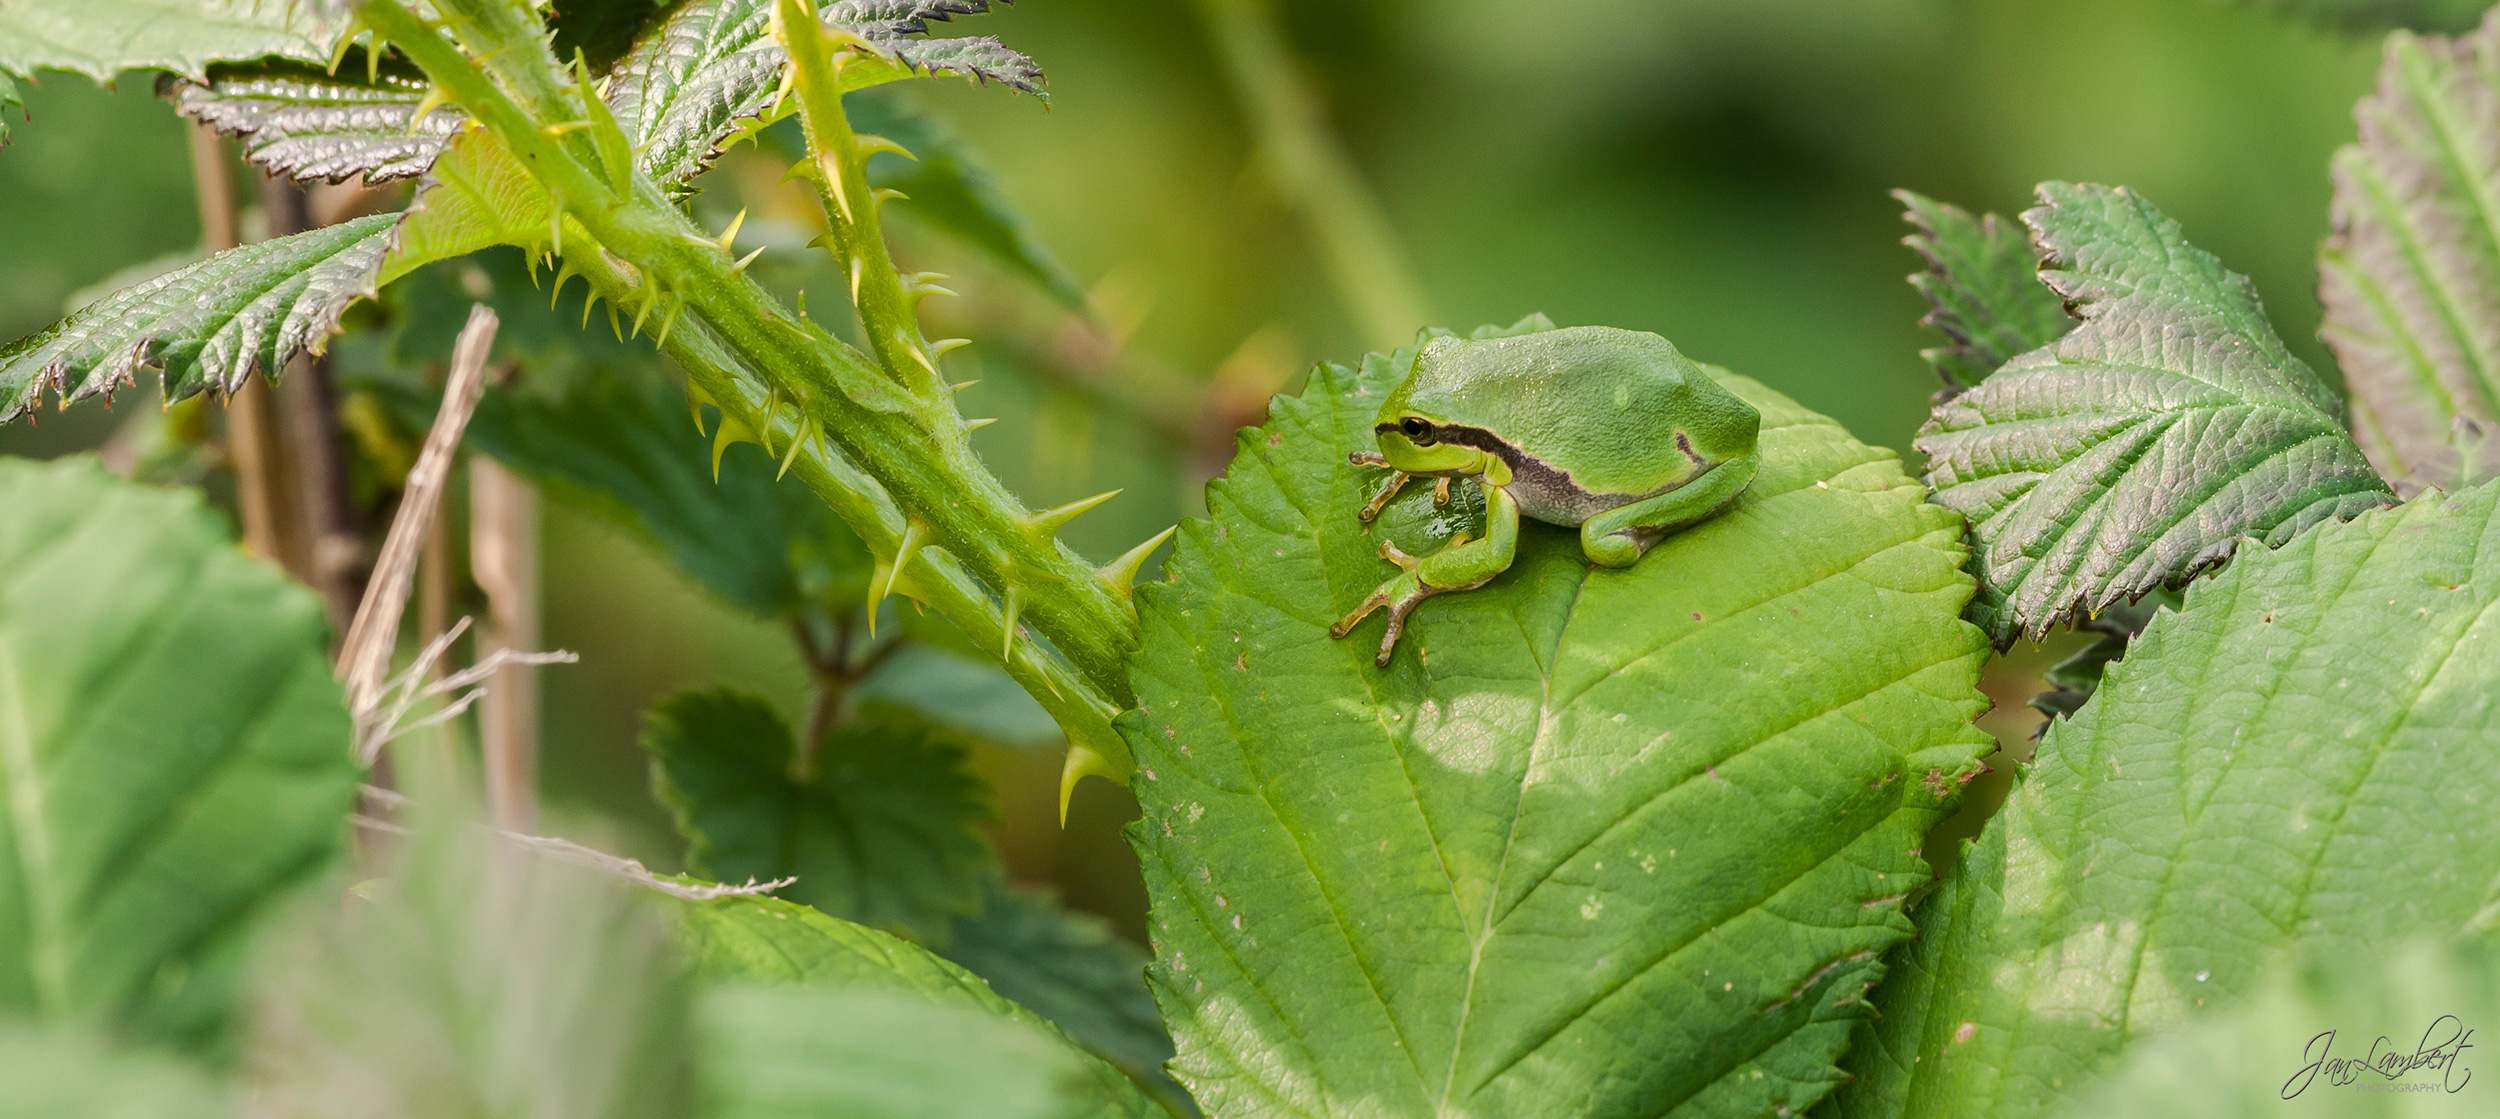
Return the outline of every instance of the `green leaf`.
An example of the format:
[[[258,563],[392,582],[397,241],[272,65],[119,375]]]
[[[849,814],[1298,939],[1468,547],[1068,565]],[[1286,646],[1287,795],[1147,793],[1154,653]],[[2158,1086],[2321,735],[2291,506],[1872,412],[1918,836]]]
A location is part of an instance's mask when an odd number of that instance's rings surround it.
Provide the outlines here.
[[[576,378],[558,397],[499,390],[482,399],[468,436],[473,445],[570,504],[589,509],[618,525],[701,584],[737,607],[768,618],[788,618],[814,602],[858,602],[865,594],[870,564],[864,548],[795,478],[777,481],[771,456],[749,446],[724,454],[715,483],[709,446],[693,432],[682,396],[650,372]]]
[[[710,1115],[997,1115],[1031,1103],[1029,1082],[1010,1073],[1037,1065],[1057,1071],[1048,1079],[1093,1107],[1070,1114],[1160,1115],[1118,1071],[1087,1054],[1037,1014],[999,995],[978,977],[906,941],[776,898],[741,896],[674,904],[681,940],[706,976],[733,985],[767,984],[816,990],[743,1006],[706,1005],[705,1021],[713,1026],[706,1080],[713,1084]],[[931,1069],[931,1059],[951,1059],[962,1063]],[[970,1090],[969,1098],[928,1095]],[[865,1069],[853,1063],[878,1053]],[[733,1004],[751,994],[724,996]]]
[[[1942,1117],[2032,1113],[2110,1070],[2123,1047],[2248,997],[2270,952],[2300,943],[2324,952],[2369,953],[2418,934],[2457,932],[2488,921],[2500,867],[2500,770],[2490,764],[2500,738],[2500,488],[2488,485],[2452,499],[2437,494],[2312,531],[2276,551],[2250,550],[2217,577],[2188,589],[2184,610],[2159,613],[2082,711],[2052,726],[2026,776],[1963,865],[1956,900],[1921,908],[1918,965],[1933,981],[1878,989],[1879,1018],[1849,1060],[1861,1081],[1840,1098],[1839,1116]]]
[[[1957,516],[1929,502],[1891,454],[1747,378],[1713,373],[1762,412],[1762,473],[1731,511],[1666,539],[1630,570],[1592,569],[1572,531],[1523,523],[1517,563],[1482,589],[1429,600],[1385,672],[1366,641],[1331,641],[1327,627],[1392,570],[1374,549],[1384,536],[1420,555],[1463,526],[1419,486],[1368,531],[1356,517],[1378,478],[1347,465],[1348,452],[1371,448],[1374,413],[1414,354],[1318,369],[1300,398],[1281,398],[1207,496],[1212,519],[1185,524],[1169,582],[1140,588],[1144,643],[1134,661],[1140,708],[1121,722],[1137,758],[1142,819],[1129,829],[1149,886],[1157,961],[1150,975],[1181,1053],[1173,1069],[1213,1116],[1320,1113],[1554,1115],[1762,1114],[1807,1106],[1838,1079],[1832,1066],[1884,949],[1910,932],[1899,902],[1929,875],[1916,850],[1991,744],[1971,726],[1985,641],[1959,617],[1970,592]]]
[[[371,295],[398,216],[384,213],[236,248],[101,299],[43,331],[0,348],[0,422],[16,418],[35,407],[48,386],[67,401],[112,393],[147,367],[161,368],[168,402],[208,390],[232,392],[256,369],[272,374],[299,353],[319,353],[350,301]]]
[[[2271,968],[2251,999],[2233,1011],[2136,1046],[2106,1083],[2063,1111],[2073,1119],[2114,1115],[2149,1119],[2274,1119],[2288,1113],[2349,1119],[2482,1115],[2490,1110],[2488,1079],[2475,1085],[2477,1070],[2488,1076],[2486,1023],[2500,1019],[2500,946],[2484,939],[2455,945],[2422,940],[2378,952],[2287,960]],[[2366,1065],[2392,1055],[2421,1064]]]
[[[548,194],[491,134],[481,129],[456,132],[447,148],[428,170],[400,225],[397,238],[378,280],[384,286],[424,265],[455,258],[496,245],[517,245],[532,253],[543,253],[549,248],[551,204]]]
[[[943,944],[955,918],[980,912],[982,883],[996,865],[994,853],[973,826],[990,813],[982,783],[964,770],[965,748],[913,714],[880,704],[865,705],[818,746],[803,775],[796,737],[766,701],[749,693],[724,688],[671,695],[648,711],[641,743],[653,756],[656,793],[671,808],[690,847],[689,863],[697,872],[722,881],[797,879],[781,895],[871,927],[898,930],[924,943]]]
[[[1148,954],[1114,935],[1102,919],[1062,908],[1049,894],[990,882],[981,917],[958,920],[945,956],[988,981],[993,990],[1055,1023],[1077,1043],[1107,1059],[1171,1104],[1186,1103],[1187,1095],[1162,1070],[1175,1051],[1143,978]]]
[[[1052,1034],[1012,1020],[888,993],[800,988],[732,990],[713,993],[700,1003],[698,1021],[705,1045],[703,1112],[714,1119],[794,1119],[830,1115],[882,1119],[1089,1119],[1100,1117],[1157,1118],[1165,1114],[1115,1069]]]
[[[2025,635],[2035,640],[2076,611],[2094,612],[2164,584],[2179,584],[2226,559],[2244,534],[2276,546],[2312,525],[2386,503],[2392,496],[2343,428],[2341,404],[2309,368],[2286,350],[2267,322],[2252,284],[2185,240],[2177,224],[2125,188],[2050,183],[2040,187],[2042,206],[2024,213],[2046,258],[2042,276],[2085,321],[2052,346],[2014,358],[1980,385],[1938,406],[1918,439],[1936,501],[1969,517],[1975,546],[1970,567],[1981,583],[1970,613],[2000,648]]]
[[[39,1033],[23,1025],[0,1023],[0,1100],[8,1101],[9,1113],[17,1119],[223,1119],[231,1114],[217,1085],[187,1062],[142,1050],[116,1050],[78,1031],[54,1031]]]
[[[163,70],[197,78],[211,63],[277,56],[324,63],[336,31],[331,5],[311,3],[272,3],[267,0],[13,0],[0,8],[0,74],[30,75],[37,69],[69,70],[103,83],[125,70]]]
[[[1903,241],[1926,260],[1929,268],[1908,279],[1933,308],[1920,322],[1945,334],[1954,344],[1921,351],[1952,394],[1967,390],[2015,356],[2051,344],[2076,325],[2058,295],[2038,280],[2038,262],[2026,234],[1992,213],[1979,218],[1957,207],[1901,189],[1892,193],[1906,208],[1903,218],[1919,230]]]
[[[449,816],[421,822],[390,877],[306,911],[293,935],[273,941],[263,959],[245,1047],[253,1066],[255,1115],[284,1119],[396,1119],[413,1116],[559,1116],[583,1119],[675,1119],[691,1114],[687,992],[666,924],[652,912],[653,900],[614,878],[497,843],[472,821]],[[430,793],[422,811],[443,803]]]
[[[634,141],[644,169],[663,185],[683,184],[764,120],[788,59],[769,32],[772,0],[688,0],[643,34],[615,68],[609,101],[621,125]],[[1031,60],[986,38],[918,39],[928,20],[987,11],[989,0],[836,0],[819,9],[824,23],[860,34],[894,57],[895,64],[855,63],[844,70],[843,88],[853,89],[912,76],[915,71],[958,74],[1039,94],[1041,73]]]
[[[167,96],[184,115],[238,139],[249,162],[299,181],[339,182],[360,175],[370,184],[422,175],[466,118],[455,108],[429,112],[422,123],[411,123],[429,85],[413,68],[395,63],[369,79],[364,66],[349,62],[333,75],[323,65],[279,60],[246,66],[212,66],[204,82],[175,82],[166,87]]]
[[[871,160],[869,172],[872,185],[901,191],[906,197],[899,205],[933,227],[974,247],[1032,282],[1069,309],[1082,312],[1090,306],[1084,289],[1042,242],[1028,221],[1005,197],[992,175],[972,156],[964,142],[943,121],[905,100],[899,90],[845,97],[845,108],[854,129],[895,141],[911,151],[917,159],[882,152]],[[805,155],[796,135],[771,134],[784,140],[784,153],[794,160]]]
[[[2115,604],[2089,619],[2076,623],[2075,630],[2099,635],[2093,643],[2050,668],[2045,675],[2054,690],[2033,696],[2027,704],[2051,718],[2073,714],[2096,692],[2109,663],[2123,657],[2132,639],[2144,629],[2159,608],[2177,609],[2181,601],[2175,591],[2155,590],[2136,602]],[[2033,736],[2046,732],[2045,722]]]
[[[323,609],[311,593],[237,551],[222,520],[193,494],[143,488],[114,478],[88,458],[45,464],[0,459],[0,1011],[56,1022],[133,1016],[164,1033],[194,1032],[221,1019],[236,949],[273,898],[334,858],[360,772],[348,756],[349,718],[326,662]]]
[[[2500,60],[2500,22],[2460,40],[2424,39],[2400,31],[2387,40],[2377,91],[2356,106],[2360,140],[2334,156],[2334,231],[2320,251],[2322,335],[2337,354],[2353,397],[2353,429],[2378,469],[2410,492],[2426,484],[2455,485],[2463,466],[2467,483],[2488,479],[2500,466],[2459,458],[2451,435],[2460,416],[2489,425],[2500,417],[2500,217],[2488,205],[2500,181],[2500,92],[2490,75]]]

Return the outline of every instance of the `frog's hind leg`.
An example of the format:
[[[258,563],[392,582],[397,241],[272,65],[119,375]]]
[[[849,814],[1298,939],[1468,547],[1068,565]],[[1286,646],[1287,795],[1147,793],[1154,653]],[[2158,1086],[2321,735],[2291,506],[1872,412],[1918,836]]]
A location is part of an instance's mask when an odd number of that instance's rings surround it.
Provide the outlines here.
[[[1734,503],[1752,481],[1761,463],[1757,452],[1724,462],[1693,481],[1661,494],[1591,516],[1580,526],[1584,552],[1592,562],[1611,568],[1628,568],[1664,537],[1715,515]]]
[[[1478,588],[1512,565],[1517,550],[1518,506],[1502,486],[1484,486],[1487,499],[1485,535],[1477,539],[1457,538],[1429,556],[1415,558],[1384,539],[1379,554],[1400,566],[1401,574],[1381,584],[1357,607],[1330,627],[1332,637],[1343,638],[1369,614],[1385,608],[1390,612],[1375,664],[1387,666],[1410,613],[1428,596]]]

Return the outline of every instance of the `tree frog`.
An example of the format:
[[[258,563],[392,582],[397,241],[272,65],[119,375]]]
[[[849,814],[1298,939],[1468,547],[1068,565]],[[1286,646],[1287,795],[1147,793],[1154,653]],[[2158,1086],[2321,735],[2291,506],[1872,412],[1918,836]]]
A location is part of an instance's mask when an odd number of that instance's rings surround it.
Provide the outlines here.
[[[1487,512],[1481,537],[1464,532],[1427,557],[1410,556],[1385,539],[1379,553],[1402,569],[1330,629],[1342,639],[1366,616],[1386,606],[1390,614],[1375,663],[1386,667],[1411,611],[1428,596],[1480,587],[1513,564],[1520,515],[1578,530],[1585,557],[1604,568],[1628,568],[1662,538],[1722,512],[1739,497],[1758,471],[1759,414],[1656,334],[1603,327],[1579,327],[1479,340],[1442,336],[1421,347],[1410,371],[1381,407],[1374,427],[1378,450],[1353,452],[1351,463],[1392,470],[1388,481],[1357,516],[1370,523],[1412,477],[1436,478],[1436,503],[1446,504],[1453,478],[1473,478],[1482,488]]]

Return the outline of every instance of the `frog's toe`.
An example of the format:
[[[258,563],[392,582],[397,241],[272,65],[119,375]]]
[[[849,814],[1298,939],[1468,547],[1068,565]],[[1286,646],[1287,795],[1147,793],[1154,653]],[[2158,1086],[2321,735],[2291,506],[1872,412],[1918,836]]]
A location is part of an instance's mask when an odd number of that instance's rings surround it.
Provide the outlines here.
[[[1400,584],[1409,581],[1405,576],[1384,583],[1353,610],[1330,626],[1331,638],[1343,639],[1368,615],[1397,601],[1400,596]]]

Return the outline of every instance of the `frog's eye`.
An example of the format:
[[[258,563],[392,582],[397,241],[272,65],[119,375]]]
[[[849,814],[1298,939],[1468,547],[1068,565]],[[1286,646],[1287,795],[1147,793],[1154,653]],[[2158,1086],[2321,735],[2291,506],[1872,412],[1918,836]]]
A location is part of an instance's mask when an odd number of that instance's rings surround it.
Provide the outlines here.
[[[1419,445],[1431,445],[1433,426],[1426,421],[1415,417],[1407,417],[1400,422],[1399,429],[1409,440]]]

